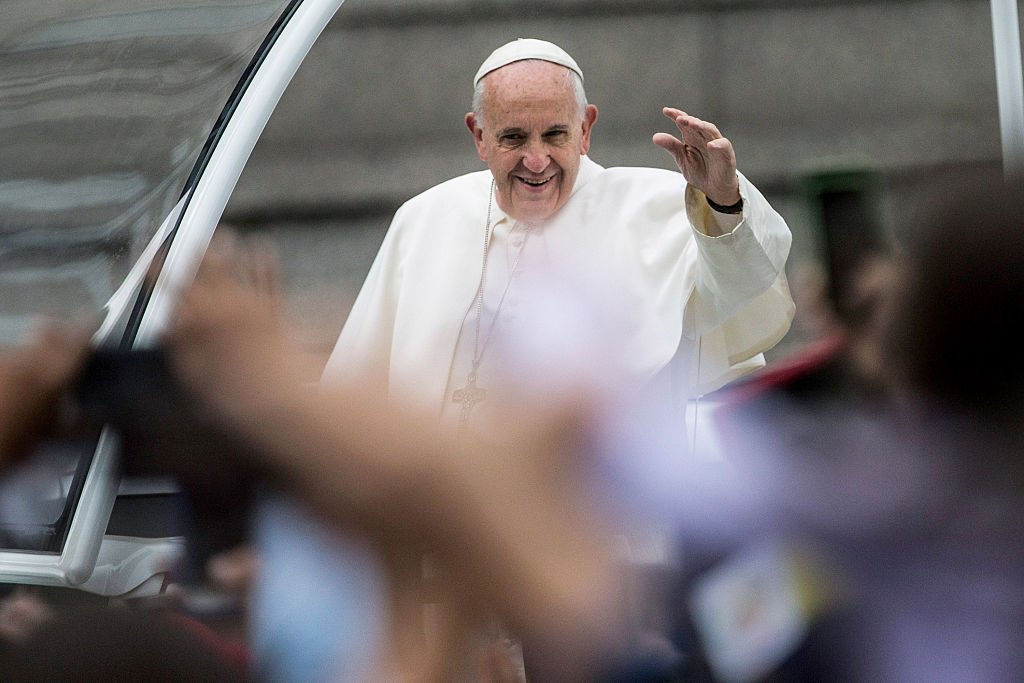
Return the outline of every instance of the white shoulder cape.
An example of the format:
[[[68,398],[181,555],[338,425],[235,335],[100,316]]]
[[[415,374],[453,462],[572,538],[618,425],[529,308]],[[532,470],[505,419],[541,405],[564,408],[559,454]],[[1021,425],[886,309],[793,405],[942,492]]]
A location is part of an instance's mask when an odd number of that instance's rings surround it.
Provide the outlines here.
[[[610,264],[609,275],[639,306],[634,354],[630,364],[643,381],[672,364],[682,392],[690,396],[706,393],[763,364],[763,353],[787,333],[795,310],[783,272],[792,237],[786,224],[753,185],[740,175],[744,210],[740,224],[728,234],[713,238],[704,233],[713,219],[701,192],[687,185],[678,172],[644,168],[603,168],[583,156],[577,181],[569,202],[552,218],[563,232],[578,233],[572,257]],[[487,170],[453,178],[411,199],[398,210],[330,358],[323,378],[353,378],[394,395],[401,394],[427,408],[441,406],[461,325],[478,286],[491,177]]]

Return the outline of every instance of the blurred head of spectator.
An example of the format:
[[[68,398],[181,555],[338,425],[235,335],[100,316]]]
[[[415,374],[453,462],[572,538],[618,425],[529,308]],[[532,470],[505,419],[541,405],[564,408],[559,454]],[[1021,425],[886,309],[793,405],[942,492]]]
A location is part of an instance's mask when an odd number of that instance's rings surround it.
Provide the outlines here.
[[[899,284],[892,290],[893,306],[887,312],[880,343],[886,350],[887,362],[902,389],[949,410],[985,420],[996,420],[1017,431],[1024,397],[1024,369],[1018,361],[1021,338],[1013,330],[1024,309],[1024,200],[1019,192],[1005,185],[970,187],[962,193],[937,201],[932,215],[921,222],[925,228],[906,236]]]

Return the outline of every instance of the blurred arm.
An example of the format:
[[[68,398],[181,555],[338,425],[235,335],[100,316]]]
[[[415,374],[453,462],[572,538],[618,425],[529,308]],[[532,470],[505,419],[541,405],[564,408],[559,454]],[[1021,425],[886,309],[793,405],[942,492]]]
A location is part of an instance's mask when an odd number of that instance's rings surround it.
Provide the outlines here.
[[[582,419],[575,410],[560,415],[518,414],[492,436],[471,439],[443,433],[404,410],[361,391],[358,384],[337,384],[314,392],[302,384],[304,360],[289,343],[270,297],[239,279],[231,250],[211,249],[191,291],[187,293],[168,341],[174,366],[188,388],[223,423],[253,446],[261,468],[301,499],[327,523],[346,532],[359,534],[377,544],[385,561],[393,550],[423,543],[442,559],[465,610],[494,610],[519,631],[561,650],[560,657],[570,666],[586,665],[614,623],[615,599],[612,573],[590,508],[572,466]]]

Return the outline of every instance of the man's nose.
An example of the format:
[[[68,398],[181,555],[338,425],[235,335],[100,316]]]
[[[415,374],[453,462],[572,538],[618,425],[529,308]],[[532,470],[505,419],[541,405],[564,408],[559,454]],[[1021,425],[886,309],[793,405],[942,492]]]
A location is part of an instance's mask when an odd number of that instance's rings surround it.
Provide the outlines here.
[[[550,157],[544,143],[532,142],[526,146],[523,162],[524,166],[532,173],[539,173],[545,170],[549,164]]]

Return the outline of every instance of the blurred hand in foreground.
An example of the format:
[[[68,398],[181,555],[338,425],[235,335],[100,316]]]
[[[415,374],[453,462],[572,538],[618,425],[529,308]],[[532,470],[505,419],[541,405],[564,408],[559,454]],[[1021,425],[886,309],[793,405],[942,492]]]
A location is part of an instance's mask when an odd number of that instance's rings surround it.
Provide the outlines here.
[[[290,340],[283,321],[277,257],[269,248],[244,246],[230,233],[219,232],[210,245],[193,285],[183,296],[176,319],[166,341],[174,367],[180,379],[203,403],[224,418],[236,419],[248,416],[257,401],[293,387],[310,374],[303,371],[304,360]]]
[[[36,440],[55,426],[62,393],[68,389],[80,370],[89,348],[89,336],[83,328],[46,323],[35,329],[24,343],[18,346],[0,349],[0,467],[6,467],[9,463],[30,452]]]
[[[615,628],[618,605],[604,532],[577,470],[587,415],[585,397],[574,397],[573,405],[515,410],[481,435],[447,434],[394,401],[386,404],[356,384],[323,386],[317,391],[302,384],[308,362],[290,341],[280,316],[274,262],[266,255],[247,255],[230,239],[213,244],[166,340],[172,365],[188,390],[251,447],[250,452],[272,483],[290,491],[331,527],[367,539],[378,548],[383,563],[407,556],[410,547],[433,553],[445,566],[447,600],[470,621],[495,613],[512,628],[549,648],[568,678],[576,678],[607,646],[609,632]],[[403,660],[394,664],[397,677],[444,681],[445,655],[423,650],[422,632],[416,644],[394,642],[415,631],[406,624],[393,624],[392,644]],[[393,586],[395,599],[402,600],[409,587]]]

